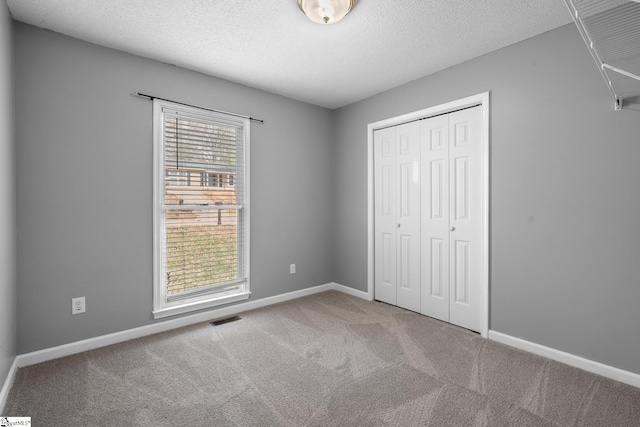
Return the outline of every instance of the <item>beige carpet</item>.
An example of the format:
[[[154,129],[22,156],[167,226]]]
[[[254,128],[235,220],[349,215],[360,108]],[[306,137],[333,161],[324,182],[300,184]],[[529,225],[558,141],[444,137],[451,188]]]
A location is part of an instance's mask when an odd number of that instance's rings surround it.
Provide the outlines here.
[[[4,415],[32,417],[33,425],[80,426],[372,426],[376,425],[419,426],[640,426],[640,390],[486,340],[474,333],[382,303],[368,302],[332,291],[241,314],[242,320],[214,327],[204,323],[20,369],[10,393]]]

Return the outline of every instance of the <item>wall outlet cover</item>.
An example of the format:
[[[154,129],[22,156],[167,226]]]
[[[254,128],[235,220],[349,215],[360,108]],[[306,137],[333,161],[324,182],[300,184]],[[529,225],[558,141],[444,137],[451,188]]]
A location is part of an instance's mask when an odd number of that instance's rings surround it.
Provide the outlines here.
[[[79,297],[75,298],[72,298],[72,315],[83,313],[85,313],[86,309],[85,301],[85,297]]]

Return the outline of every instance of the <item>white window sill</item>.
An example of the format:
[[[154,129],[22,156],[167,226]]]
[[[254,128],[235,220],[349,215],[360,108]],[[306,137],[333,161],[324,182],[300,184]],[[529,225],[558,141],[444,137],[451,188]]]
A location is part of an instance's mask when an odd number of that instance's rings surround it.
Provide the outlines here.
[[[236,294],[223,296],[215,296],[210,299],[192,302],[186,302],[181,304],[163,308],[153,311],[154,320],[167,317],[191,312],[226,304],[248,299],[251,293],[250,291]]]

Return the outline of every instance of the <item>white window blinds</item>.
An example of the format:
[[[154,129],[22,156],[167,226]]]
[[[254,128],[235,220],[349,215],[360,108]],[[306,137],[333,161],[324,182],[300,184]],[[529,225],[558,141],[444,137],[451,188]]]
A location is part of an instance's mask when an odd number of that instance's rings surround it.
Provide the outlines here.
[[[156,188],[158,199],[157,239],[159,244],[158,270],[156,280],[160,297],[154,310],[206,299],[218,299],[248,292],[247,190],[246,151],[248,135],[248,120],[242,119],[154,100],[156,114]]]

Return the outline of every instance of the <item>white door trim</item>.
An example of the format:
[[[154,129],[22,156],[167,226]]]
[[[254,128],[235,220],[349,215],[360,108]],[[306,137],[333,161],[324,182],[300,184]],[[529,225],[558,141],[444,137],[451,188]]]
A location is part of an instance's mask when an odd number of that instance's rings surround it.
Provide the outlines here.
[[[490,198],[489,167],[489,148],[490,126],[489,116],[490,108],[490,92],[486,92],[471,96],[421,110],[375,122],[368,124],[367,132],[368,180],[368,251],[367,282],[368,295],[370,299],[374,299],[374,164],[374,152],[373,147],[375,130],[427,117],[445,113],[480,104],[482,108],[482,121],[483,125],[481,146],[482,172],[483,179],[482,188],[485,194],[482,207],[484,216],[482,235],[483,242],[482,249],[482,318],[481,336],[487,338],[489,329],[489,202]]]

